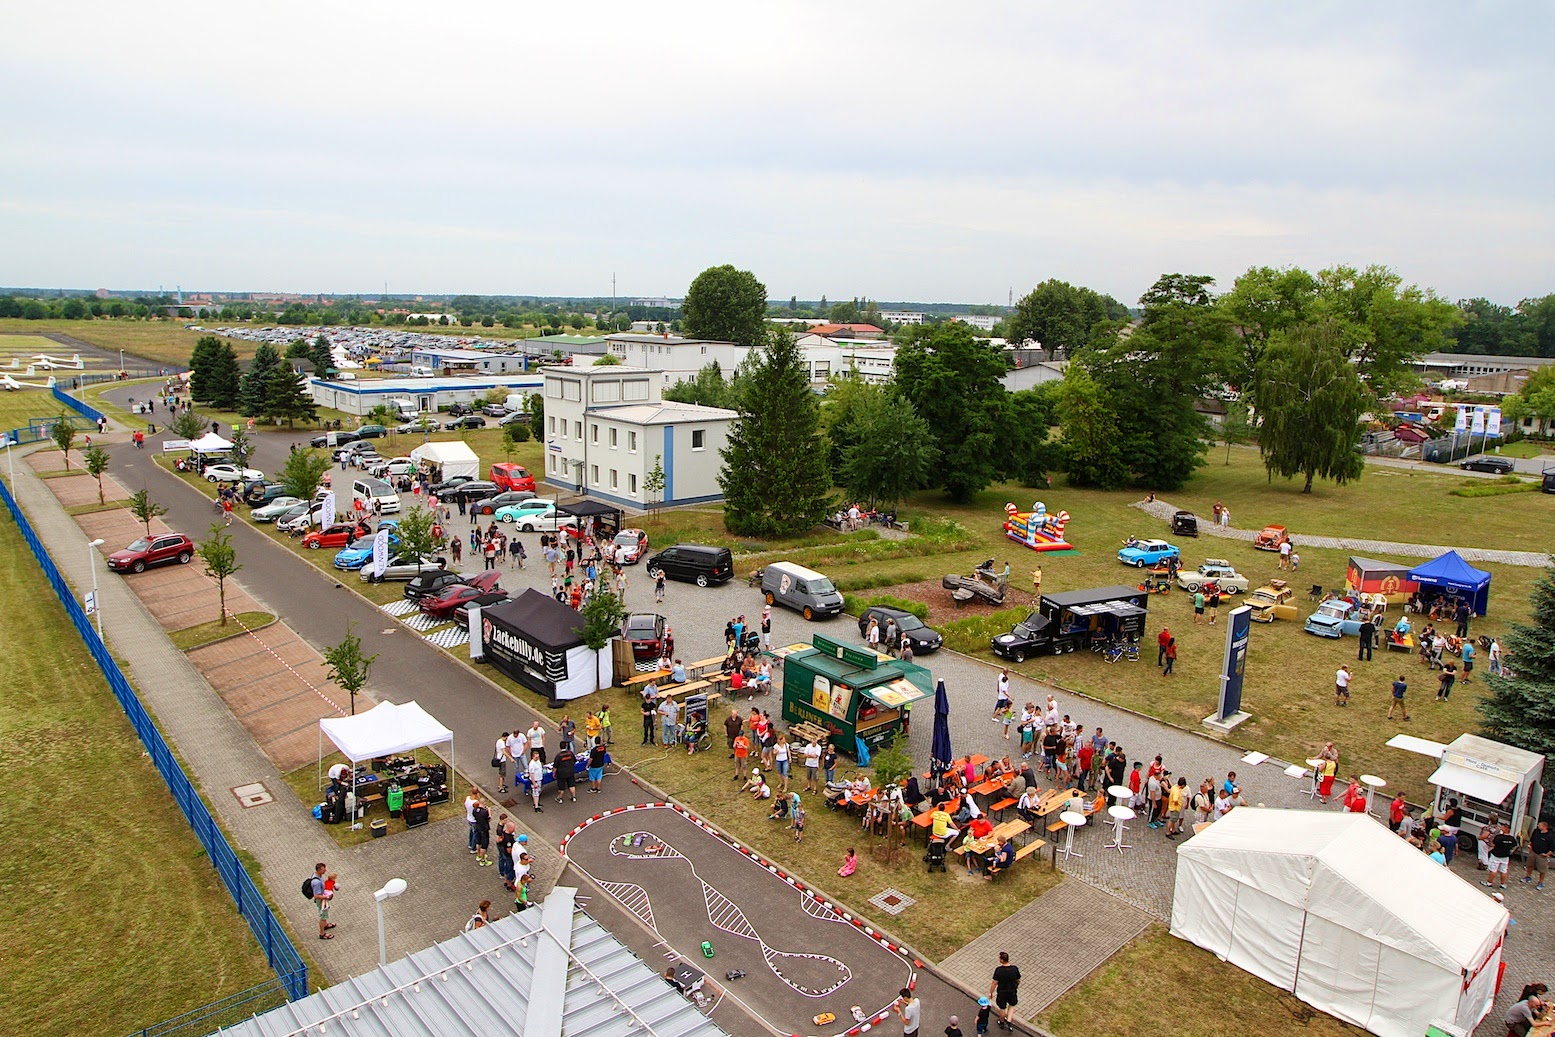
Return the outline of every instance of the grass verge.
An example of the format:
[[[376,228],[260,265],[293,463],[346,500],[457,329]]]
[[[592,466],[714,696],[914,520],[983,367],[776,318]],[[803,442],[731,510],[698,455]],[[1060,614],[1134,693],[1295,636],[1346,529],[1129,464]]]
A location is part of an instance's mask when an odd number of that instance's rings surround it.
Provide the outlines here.
[[[169,638],[174,646],[185,652],[225,639],[261,629],[274,622],[276,617],[266,612],[256,611],[236,614],[224,624],[214,620],[169,633]]]
[[[78,516],[117,510],[124,508],[128,505],[128,500],[110,500],[103,503],[92,503],[65,507],[66,512],[72,516]]]

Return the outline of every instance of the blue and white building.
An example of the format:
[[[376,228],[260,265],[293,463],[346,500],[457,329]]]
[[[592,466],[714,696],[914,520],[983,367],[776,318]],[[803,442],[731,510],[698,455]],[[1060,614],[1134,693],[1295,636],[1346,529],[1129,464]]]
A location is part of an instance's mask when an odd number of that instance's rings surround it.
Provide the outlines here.
[[[542,390],[542,377],[537,370],[530,373],[471,377],[310,379],[309,387],[316,404],[364,417],[381,404],[393,405],[394,401],[408,400],[418,412],[434,412],[455,403],[471,405],[495,389],[508,394],[533,394]]]

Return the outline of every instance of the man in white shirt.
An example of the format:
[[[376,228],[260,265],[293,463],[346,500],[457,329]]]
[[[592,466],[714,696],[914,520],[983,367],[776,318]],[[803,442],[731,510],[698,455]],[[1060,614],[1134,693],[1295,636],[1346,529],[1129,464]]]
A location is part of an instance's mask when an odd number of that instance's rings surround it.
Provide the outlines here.
[[[533,754],[527,765],[527,773],[530,783],[530,790],[534,811],[538,813],[543,811],[540,805],[544,774],[544,766],[538,754]]]
[[[818,785],[819,770],[822,753],[820,745],[814,741],[810,741],[803,748],[803,753],[806,776],[806,791],[819,791]]]
[[[541,765],[546,762],[545,743],[545,731],[538,718],[526,733],[528,741],[528,749],[530,754],[538,752]]]
[[[468,843],[469,853],[473,855],[477,853],[476,841],[477,842],[475,812],[476,806],[480,804],[480,797],[472,787],[468,792],[464,802],[464,806],[468,828]]]
[[[1335,675],[1335,706],[1347,706],[1350,698],[1349,685],[1351,678],[1351,674],[1347,666],[1341,665]]]
[[[915,994],[908,988],[903,987],[893,1009],[902,1021],[904,1037],[918,1037],[920,1030],[921,1004]]]

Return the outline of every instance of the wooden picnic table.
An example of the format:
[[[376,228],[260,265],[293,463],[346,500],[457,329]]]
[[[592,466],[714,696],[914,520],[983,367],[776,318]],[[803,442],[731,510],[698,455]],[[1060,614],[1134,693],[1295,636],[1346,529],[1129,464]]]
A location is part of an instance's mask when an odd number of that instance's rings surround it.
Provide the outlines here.
[[[976,785],[970,787],[969,791],[981,795],[990,796],[1005,789],[1013,780],[1013,775],[1006,774],[985,780]]]
[[[621,686],[625,688],[632,688],[665,678],[670,677],[671,671],[662,669],[651,672],[640,674],[623,682]]]
[[[699,676],[701,670],[710,666],[721,666],[726,656],[719,655],[696,661],[686,665],[688,672],[695,671]]]

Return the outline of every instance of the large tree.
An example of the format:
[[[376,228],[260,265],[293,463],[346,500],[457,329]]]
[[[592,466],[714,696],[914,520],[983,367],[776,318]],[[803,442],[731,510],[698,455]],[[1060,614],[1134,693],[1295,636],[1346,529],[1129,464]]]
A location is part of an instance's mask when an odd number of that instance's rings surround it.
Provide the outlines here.
[[[932,470],[938,451],[933,430],[898,391],[891,390],[873,394],[854,415],[849,444],[843,449],[843,462],[839,471],[841,483],[853,497],[877,504],[894,505],[924,485]]]
[[[1304,476],[1303,493],[1310,493],[1315,478],[1320,477],[1342,484],[1361,476],[1365,463],[1356,449],[1362,432],[1361,417],[1367,406],[1367,394],[1359,375],[1345,351],[1343,332],[1333,321],[1281,330],[1270,337],[1257,382],[1257,400],[1262,423],[1259,436],[1260,449],[1269,476]]]
[[[293,369],[289,363],[284,362],[270,375],[263,407],[263,415],[280,420],[286,420],[290,428],[298,418],[312,423],[317,417],[317,405],[310,391],[304,386],[302,378]]]
[[[315,339],[311,346],[309,359],[313,362],[317,374],[321,377],[325,377],[335,367],[330,340],[321,332]]]
[[[1297,267],[1281,269],[1266,266],[1251,268],[1235,280],[1231,290],[1216,301],[1230,319],[1242,347],[1239,364],[1232,374],[1231,382],[1241,391],[1249,393],[1271,334],[1303,323],[1309,319],[1317,298],[1318,282],[1309,272]]]
[[[1074,363],[1067,368],[1064,380],[1056,394],[1058,416],[1062,430],[1061,449],[1064,468],[1072,485],[1109,490],[1118,489],[1128,482],[1130,473],[1123,456],[1117,415],[1111,408],[1101,387],[1082,364]]]
[[[217,410],[232,411],[237,408],[241,376],[240,364],[232,345],[224,340],[218,340],[212,355],[209,372],[210,390],[210,404]]]
[[[681,379],[662,393],[663,399],[678,402],[714,407],[730,408],[736,390],[725,378],[719,363],[715,360],[701,368],[692,379]]]
[[[819,403],[809,384],[807,368],[792,335],[773,331],[765,348],[754,354],[741,387],[737,409],[740,414],[731,427],[719,481],[725,495],[725,523],[730,532],[757,537],[787,536],[803,532],[820,522],[830,507],[831,478],[819,425]]]
[[[278,476],[284,488],[285,495],[294,497],[305,502],[310,501],[322,483],[324,473],[331,468],[331,460],[327,453],[312,449],[301,449],[290,453]]]
[[[216,336],[201,336],[194,345],[189,362],[190,371],[189,386],[191,398],[196,402],[209,403],[213,397],[211,374],[214,352],[220,341]]]
[[[731,264],[704,269],[691,283],[682,306],[682,326],[687,337],[733,342],[740,345],[757,346],[764,342],[767,299],[766,287],[749,271],[738,270]]]
[[[286,366],[277,350],[270,343],[261,343],[257,349],[247,373],[242,377],[239,394],[239,412],[246,417],[264,417],[271,378],[278,369]]]
[[[1006,326],[1009,340],[1018,344],[1030,341],[1038,342],[1052,360],[1060,351],[1068,357],[1086,343],[1093,327],[1100,321],[1126,318],[1127,310],[1109,296],[1104,296],[1088,288],[1075,286],[1057,279],[1049,279],[1039,284],[1019,301]]]
[[[1531,593],[1531,623],[1513,623],[1503,642],[1506,664],[1512,675],[1485,675],[1487,693],[1476,705],[1483,719],[1482,730],[1484,736],[1545,755],[1548,761],[1555,762],[1555,567],[1550,567],[1536,582]],[[1547,762],[1545,782],[1547,789],[1555,778],[1555,769]],[[1547,818],[1552,812],[1551,799],[1546,797],[1543,813]]]
[[[1374,265],[1361,270],[1341,266],[1318,273],[1319,297],[1313,316],[1337,322],[1346,358],[1352,361],[1371,392],[1380,396],[1412,380],[1409,363],[1420,356],[1448,345],[1447,333],[1464,319],[1457,306],[1416,285],[1403,285],[1401,276],[1388,268]]]
[[[941,454],[940,482],[948,498],[959,503],[968,502],[997,476],[1000,439],[1010,433],[1006,425],[1008,393],[1001,380],[1007,366],[1001,351],[975,338],[963,323],[912,327],[896,358],[896,385],[933,431]]]

